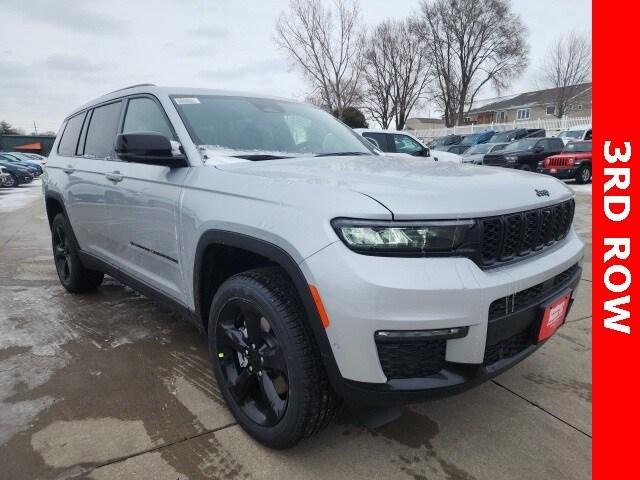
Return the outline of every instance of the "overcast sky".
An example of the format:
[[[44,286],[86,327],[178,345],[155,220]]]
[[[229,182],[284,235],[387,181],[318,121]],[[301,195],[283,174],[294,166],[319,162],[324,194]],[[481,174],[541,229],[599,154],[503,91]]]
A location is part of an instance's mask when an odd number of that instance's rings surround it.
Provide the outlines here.
[[[273,34],[276,19],[289,0],[271,0],[260,2],[253,0],[157,0],[152,2],[129,0],[100,1],[96,0],[0,0],[0,119],[32,133],[34,120],[39,131],[57,130],[63,118],[70,110],[91,99],[123,86],[146,82],[159,84],[244,90],[303,99],[308,89],[300,73],[274,45]],[[551,42],[563,31],[589,32],[591,23],[591,0],[512,0],[513,6],[528,27],[531,50],[529,70],[516,81],[508,94],[535,88],[535,71]],[[360,0],[364,22],[371,26],[387,18],[402,18],[414,14],[418,8],[419,0]],[[433,113],[426,106],[422,114]],[[484,96],[493,96],[495,92],[487,91]]]

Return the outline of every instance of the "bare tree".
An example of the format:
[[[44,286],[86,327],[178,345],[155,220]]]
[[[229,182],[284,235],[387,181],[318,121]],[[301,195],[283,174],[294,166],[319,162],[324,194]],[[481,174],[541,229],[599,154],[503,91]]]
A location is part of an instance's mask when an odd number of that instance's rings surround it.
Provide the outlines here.
[[[365,83],[364,98],[364,106],[371,117],[384,129],[388,129],[393,118],[394,112],[392,97],[394,85],[392,61],[390,53],[394,41],[389,22],[385,22],[376,27],[367,40],[368,47],[364,51],[364,69],[363,74]]]
[[[541,78],[545,88],[555,88],[553,101],[555,108],[555,116],[560,118],[564,116],[572,99],[581,93],[579,85],[589,81],[591,77],[591,42],[589,37],[572,32],[566,36],[558,39],[548,51],[541,68]]]
[[[303,72],[313,87],[312,98],[319,98],[328,111],[337,111],[341,117],[343,110],[357,103],[360,97],[360,79],[362,68],[363,35],[360,25],[359,7],[355,0],[335,0],[332,7],[327,7],[319,0],[291,0],[289,11],[281,13],[276,25],[276,41],[279,47],[283,48]]]
[[[364,97],[365,104],[372,117],[386,130],[393,119],[397,129],[403,129],[411,112],[423,95],[430,80],[431,62],[424,42],[414,22],[407,21],[386,21],[377,26],[370,35],[365,52],[364,78],[366,85]]]
[[[527,31],[519,16],[511,11],[510,0],[422,0],[422,33],[430,49],[435,72],[434,99],[444,111],[445,123],[449,126],[463,123],[465,115],[471,108],[478,92],[486,85],[491,85],[498,91],[505,88],[514,77],[526,68],[528,59]]]

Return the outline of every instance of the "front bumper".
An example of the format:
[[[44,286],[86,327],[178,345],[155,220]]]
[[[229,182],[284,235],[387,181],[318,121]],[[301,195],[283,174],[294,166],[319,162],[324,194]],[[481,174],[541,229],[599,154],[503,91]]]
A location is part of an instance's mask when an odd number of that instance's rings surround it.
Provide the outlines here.
[[[496,334],[490,331],[489,311],[492,303],[546,282],[577,265],[572,277],[557,287],[575,289],[579,281],[583,244],[572,229],[566,239],[546,252],[511,265],[484,271],[467,258],[396,258],[359,255],[337,242],[306,259],[300,266],[309,281],[317,286],[331,323],[326,332],[339,373],[333,384],[341,395],[366,398],[369,403],[392,403],[412,401],[466,389],[491,377],[510,367],[537,349],[539,345],[531,344],[516,354],[490,364],[486,364],[487,339]],[[468,326],[466,337],[446,340],[443,369],[434,374],[417,378],[388,378],[381,363],[374,333],[381,331],[445,329]],[[537,315],[539,305],[561,292],[553,290],[529,307],[529,315]]]
[[[545,174],[561,179],[570,179],[575,178],[578,168],[579,167],[573,167],[567,168],[560,167],[553,169],[556,171],[552,171],[552,169],[546,168],[538,168],[537,171],[539,173]]]

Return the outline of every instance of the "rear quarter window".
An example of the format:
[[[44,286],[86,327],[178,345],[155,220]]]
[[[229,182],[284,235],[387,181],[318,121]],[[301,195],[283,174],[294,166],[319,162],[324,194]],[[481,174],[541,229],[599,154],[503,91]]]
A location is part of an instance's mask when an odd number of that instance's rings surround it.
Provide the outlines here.
[[[76,155],[76,151],[78,144],[78,140],[86,113],[84,112],[69,119],[66,124],[61,138],[57,150],[60,155]]]

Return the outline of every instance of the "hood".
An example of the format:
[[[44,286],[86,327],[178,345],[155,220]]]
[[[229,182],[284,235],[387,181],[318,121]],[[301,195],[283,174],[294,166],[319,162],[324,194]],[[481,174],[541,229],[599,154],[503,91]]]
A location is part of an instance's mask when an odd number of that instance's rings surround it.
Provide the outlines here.
[[[553,177],[501,168],[482,167],[464,164],[433,162],[418,158],[394,158],[382,156],[304,158],[255,162],[242,162],[216,165],[218,169],[231,173],[256,176],[273,179],[285,184],[298,183],[348,190],[367,195],[386,207],[396,219],[451,219],[495,215],[540,207],[573,197],[573,191],[563,183]],[[546,190],[549,195],[540,197],[536,191]],[[345,217],[349,215],[348,205],[344,205]]]
[[[567,152],[565,153],[557,154],[552,156],[546,157],[549,158],[558,159],[573,158],[580,159],[587,158],[591,158],[592,156],[592,152],[578,152],[570,153],[572,152]]]

